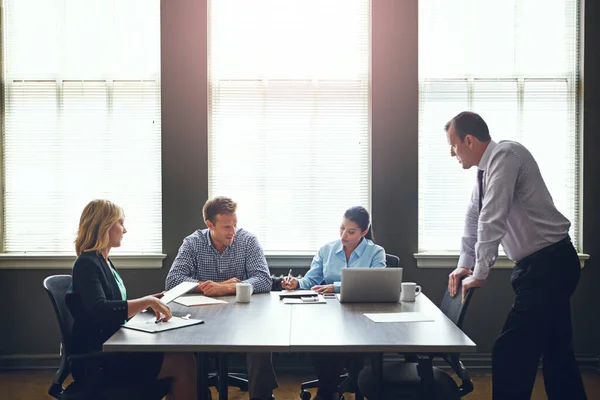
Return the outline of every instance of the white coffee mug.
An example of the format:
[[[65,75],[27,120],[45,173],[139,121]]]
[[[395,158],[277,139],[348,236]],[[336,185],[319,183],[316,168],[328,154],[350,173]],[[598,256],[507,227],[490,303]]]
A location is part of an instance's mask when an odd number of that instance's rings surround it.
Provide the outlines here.
[[[236,302],[243,303],[249,303],[251,300],[251,296],[253,292],[253,288],[251,284],[249,283],[248,283],[241,282],[236,284]]]
[[[401,285],[401,296],[400,300],[408,302],[414,302],[416,298],[421,292],[421,286],[420,286],[413,282],[403,282]]]

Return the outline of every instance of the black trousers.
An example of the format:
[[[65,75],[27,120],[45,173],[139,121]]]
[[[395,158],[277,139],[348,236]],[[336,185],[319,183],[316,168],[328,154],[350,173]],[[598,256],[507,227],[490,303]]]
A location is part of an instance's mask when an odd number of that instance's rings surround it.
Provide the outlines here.
[[[570,298],[576,288],[580,275],[580,262],[569,237],[531,255],[516,263],[511,279],[512,286],[516,296],[514,304],[506,320],[500,335],[494,345],[492,355],[492,368],[493,400],[513,400],[530,399],[540,358],[542,357],[545,388],[549,400],[560,399],[578,400],[586,398],[582,380],[575,358],[572,343],[572,330],[570,306]]]
[[[331,398],[332,394],[338,392],[338,386],[340,383],[340,376],[345,367],[351,377],[356,378],[363,366],[363,355],[352,353],[313,353],[311,356],[312,363],[319,382],[317,393],[325,398]]]

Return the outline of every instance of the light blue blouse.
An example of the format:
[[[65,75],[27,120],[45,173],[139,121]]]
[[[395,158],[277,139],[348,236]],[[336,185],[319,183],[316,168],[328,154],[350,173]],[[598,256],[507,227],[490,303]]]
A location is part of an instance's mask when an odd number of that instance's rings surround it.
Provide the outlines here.
[[[386,266],[384,249],[380,246],[367,239],[363,239],[352,253],[347,263],[342,243],[340,238],[323,246],[313,258],[310,269],[303,278],[299,280],[299,289],[309,289],[315,285],[319,285],[324,281],[328,284],[334,284],[334,289],[337,294],[340,290],[341,272],[342,268],[382,268]]]

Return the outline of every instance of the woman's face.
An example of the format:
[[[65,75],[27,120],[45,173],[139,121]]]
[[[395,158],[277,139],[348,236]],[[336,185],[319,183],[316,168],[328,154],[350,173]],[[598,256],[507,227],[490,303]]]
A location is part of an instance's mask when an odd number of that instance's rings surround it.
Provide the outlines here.
[[[119,220],[115,222],[109,230],[109,243],[110,247],[120,247],[123,236],[127,231],[124,225],[124,218],[120,218]]]
[[[340,227],[340,235],[342,243],[345,248],[352,249],[356,248],[360,242],[360,240],[367,234],[367,229],[363,232],[357,224],[349,219],[345,218],[342,223]]]

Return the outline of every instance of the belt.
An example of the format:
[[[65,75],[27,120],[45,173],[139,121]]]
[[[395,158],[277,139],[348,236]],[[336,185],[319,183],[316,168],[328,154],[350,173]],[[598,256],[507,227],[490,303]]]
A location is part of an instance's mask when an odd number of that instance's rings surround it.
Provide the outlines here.
[[[568,236],[558,242],[557,242],[539,250],[525,257],[517,262],[517,264],[525,264],[530,263],[542,257],[545,257],[549,255],[554,252],[570,246],[572,247],[570,236],[566,235]]]

